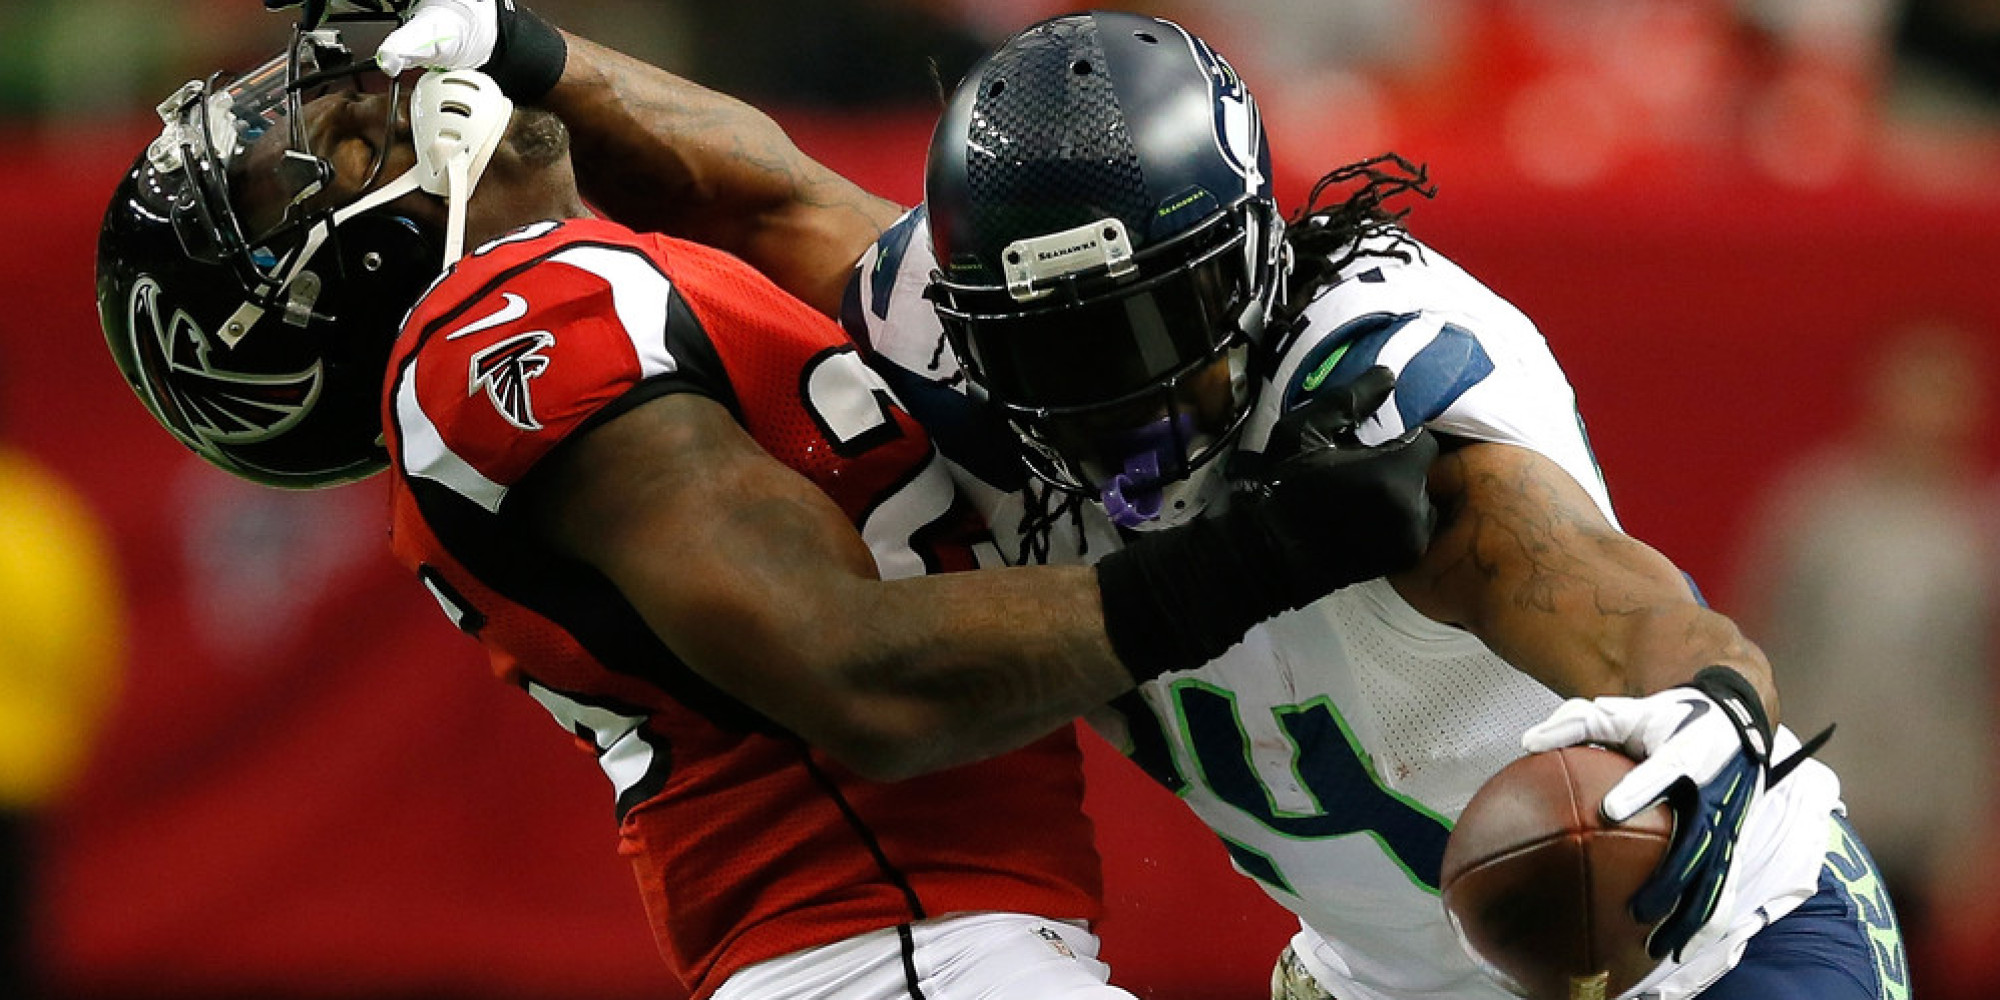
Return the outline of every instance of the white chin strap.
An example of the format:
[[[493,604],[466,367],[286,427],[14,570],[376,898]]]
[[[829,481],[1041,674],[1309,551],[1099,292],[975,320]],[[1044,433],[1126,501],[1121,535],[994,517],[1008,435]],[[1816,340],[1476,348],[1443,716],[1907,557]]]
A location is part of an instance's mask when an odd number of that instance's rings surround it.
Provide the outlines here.
[[[444,262],[447,267],[462,256],[469,200],[509,125],[515,105],[489,76],[474,70],[426,71],[413,89],[410,110],[417,163],[405,177],[415,176],[422,190],[447,200],[448,214]]]
[[[410,113],[416,164],[406,173],[332,214],[330,230],[352,218],[418,189],[445,199],[448,211],[443,265],[447,267],[462,257],[469,199],[497,149],[510,123],[514,105],[489,76],[474,70],[426,71],[412,90]],[[309,258],[324,234],[315,232],[300,263]]]
[[[278,288],[290,289],[334,229],[355,217],[419,189],[447,201],[446,239],[442,264],[447,268],[463,255],[469,199],[509,126],[515,105],[489,76],[474,70],[426,71],[412,90],[410,111],[416,163],[409,171],[339,210],[312,228]],[[231,348],[266,311],[253,300],[245,302],[225,324],[221,337]],[[305,301],[301,311],[295,322],[302,327],[310,315],[311,301]]]

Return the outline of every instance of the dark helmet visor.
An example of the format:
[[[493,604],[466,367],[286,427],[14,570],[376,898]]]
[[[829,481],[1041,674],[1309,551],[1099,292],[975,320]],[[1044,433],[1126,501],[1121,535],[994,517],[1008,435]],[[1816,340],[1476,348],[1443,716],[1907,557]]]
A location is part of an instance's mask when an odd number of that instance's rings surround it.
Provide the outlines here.
[[[1041,410],[1100,405],[1120,400],[1186,372],[1215,357],[1236,337],[1238,316],[1251,297],[1252,282],[1241,229],[1181,269],[1118,283],[1102,277],[1094,293],[1085,283],[1056,290],[1053,304],[1023,307],[1002,290],[969,289],[938,283],[937,314],[970,370],[992,399],[1014,408]]]

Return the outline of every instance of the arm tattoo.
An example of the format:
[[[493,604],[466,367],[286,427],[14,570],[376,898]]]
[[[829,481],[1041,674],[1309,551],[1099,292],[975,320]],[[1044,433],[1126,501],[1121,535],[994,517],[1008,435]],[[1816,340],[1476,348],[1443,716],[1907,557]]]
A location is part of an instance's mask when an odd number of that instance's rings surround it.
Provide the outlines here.
[[[1557,616],[1585,611],[1597,617],[1627,616],[1642,611],[1652,603],[1629,574],[1637,544],[1604,522],[1576,485],[1551,478],[1565,473],[1548,461],[1507,451],[1505,460],[1468,461],[1467,452],[1494,454],[1491,448],[1455,450],[1441,459],[1438,480],[1455,486],[1440,501],[1442,524],[1426,584],[1487,605],[1502,601],[1512,611]]]
[[[1728,619],[1701,606],[1671,562],[1603,519],[1590,497],[1551,461],[1516,448],[1475,445],[1446,454],[1433,468],[1432,481],[1443,523],[1418,571],[1403,581],[1414,604],[1431,617],[1465,626],[1516,666],[1566,694],[1643,694],[1683,680],[1705,664],[1724,663],[1768,681],[1768,667]]]

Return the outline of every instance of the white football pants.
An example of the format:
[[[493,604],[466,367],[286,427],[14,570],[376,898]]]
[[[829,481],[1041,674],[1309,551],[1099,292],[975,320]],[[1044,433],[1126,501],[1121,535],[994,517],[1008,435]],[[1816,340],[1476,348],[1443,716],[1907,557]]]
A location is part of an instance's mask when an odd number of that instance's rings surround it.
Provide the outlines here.
[[[1011,913],[978,913],[941,917],[898,928],[888,928],[755,964],[735,972],[713,995],[713,1000],[1137,1000],[1132,994],[1108,984],[1109,967],[1096,958],[1100,943],[1094,934],[1071,923]]]

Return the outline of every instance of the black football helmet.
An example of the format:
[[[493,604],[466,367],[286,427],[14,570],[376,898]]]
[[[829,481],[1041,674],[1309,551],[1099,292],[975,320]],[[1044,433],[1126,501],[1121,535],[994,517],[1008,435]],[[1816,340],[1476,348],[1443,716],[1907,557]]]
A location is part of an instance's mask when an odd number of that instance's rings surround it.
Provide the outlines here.
[[[1220,460],[1250,411],[1248,357],[1282,284],[1283,225],[1271,192],[1270,160],[1257,104],[1231,66],[1202,40],[1168,20],[1103,11],[1051,18],[1020,32],[973,68],[955,93],[933,136],[926,177],[926,203],[940,267],[928,292],[972,386],[1008,414],[1032,472],[1059,489],[1101,500],[1115,521],[1133,528],[1175,523],[1198,512],[1219,483]]]
[[[319,195],[333,175],[330,165],[312,149],[299,112],[303,103],[353,83],[361,70],[333,30],[298,31],[284,53],[245,74],[189,82],[159,107],[164,128],[118,185],[103,222],[98,245],[96,292],[101,323],[114,359],[151,414],[181,441],[216,466],[253,481],[283,487],[316,487],[357,480],[385,467],[380,402],[387,357],[402,316],[443,268],[439,239],[415,221],[361,198],[338,205]],[[283,218],[255,229],[235,195],[252,182],[282,204]],[[260,177],[250,177],[249,148],[281,144],[281,155],[258,157]],[[369,180],[389,145],[390,113]]]

